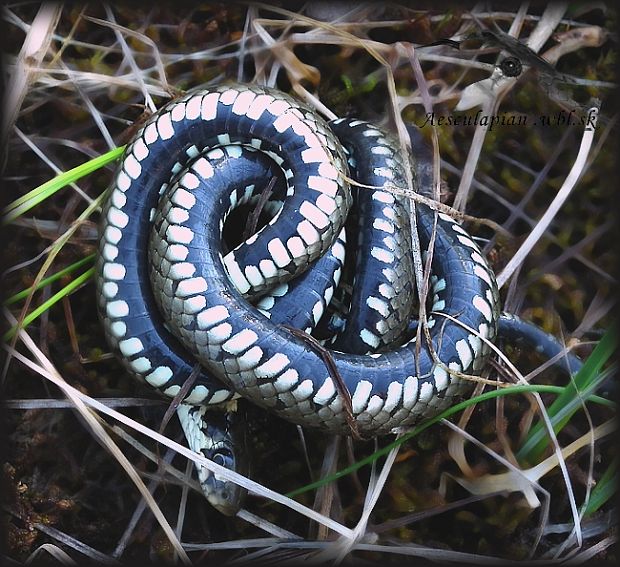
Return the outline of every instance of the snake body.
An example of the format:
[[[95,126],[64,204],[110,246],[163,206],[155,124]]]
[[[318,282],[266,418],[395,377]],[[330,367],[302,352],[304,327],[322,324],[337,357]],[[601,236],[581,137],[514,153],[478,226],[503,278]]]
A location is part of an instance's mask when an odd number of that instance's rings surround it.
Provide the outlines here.
[[[109,344],[131,374],[170,397],[183,398],[177,412],[191,448],[226,467],[243,472],[243,454],[235,449],[235,412],[215,412],[240,396],[296,424],[367,437],[385,434],[441,412],[472,384],[460,374],[479,375],[499,332],[512,339],[521,338],[553,357],[562,350],[559,342],[527,322],[500,312],[497,280],[474,240],[453,218],[399,196],[392,188],[404,188],[407,168],[396,140],[382,129],[360,120],[342,119],[326,123],[309,108],[277,90],[259,86],[229,85],[194,91],[165,105],[145,123],[128,145],[103,210],[97,272],[97,305]],[[222,230],[231,210],[248,203],[272,217],[260,230],[225,253]],[[430,261],[428,335],[415,332],[416,286],[412,236],[418,235],[424,262]],[[198,466],[199,479],[210,502],[226,514],[235,514],[243,491]],[[329,324],[317,327],[336,332],[320,346],[307,338],[326,317],[334,296],[349,298],[343,315],[333,314]],[[419,183],[429,185],[428,160],[416,170]],[[569,355],[568,369],[575,372],[582,363]],[[343,273],[350,275],[346,294],[339,285]]]
[[[434,240],[432,289],[434,318],[431,330],[432,350],[425,341],[410,341],[391,350],[385,350],[399,331],[407,327],[413,290],[410,255],[409,203],[389,192],[389,186],[401,183],[404,177],[398,152],[388,134],[362,121],[335,124],[336,129],[361,130],[347,149],[352,160],[373,176],[371,183],[380,189],[368,192],[368,202],[379,207],[362,206],[360,225],[360,243],[371,229],[379,240],[369,238],[371,249],[359,251],[357,275],[378,276],[383,280],[374,287],[367,281],[361,301],[383,317],[371,325],[352,317],[346,322],[354,337],[346,340],[358,354],[332,351],[333,362],[351,400],[351,416],[323,357],[305,341],[248,301],[297,276],[336,242],[352,202],[346,153],[328,125],[304,105],[275,90],[263,87],[234,85],[194,92],[165,106],[145,124],[128,147],[105,208],[97,272],[99,307],[109,341],[130,372],[170,396],[178,394],[193,365],[183,350],[191,353],[205,368],[184,402],[204,405],[226,402],[237,394],[293,422],[348,434],[353,423],[362,436],[381,435],[442,410],[467,387],[464,381],[449,372],[479,374],[489,352],[485,340],[494,341],[499,313],[498,291],[492,272],[473,239],[449,216],[416,206],[417,225],[423,250]],[[287,182],[286,198],[280,212],[258,233],[223,257],[220,250],[224,216],[254,189],[253,175],[268,167],[280,168]],[[266,155],[274,166],[265,165],[259,158],[249,176],[248,154]],[[148,249],[153,285],[149,284]],[[161,193],[166,199],[156,212]],[[392,265],[396,255],[405,259]],[[164,317],[157,315],[156,302]]]

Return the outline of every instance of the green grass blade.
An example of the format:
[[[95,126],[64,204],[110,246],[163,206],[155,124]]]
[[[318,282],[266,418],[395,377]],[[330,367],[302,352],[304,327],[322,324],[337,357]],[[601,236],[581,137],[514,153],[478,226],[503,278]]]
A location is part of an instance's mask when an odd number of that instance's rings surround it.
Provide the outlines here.
[[[58,280],[64,276],[73,272],[85,265],[92,262],[97,254],[93,253],[48,277],[41,280],[34,290],[32,286],[8,298],[4,302],[5,306],[11,305],[26,298],[31,293],[49,285]]]
[[[392,449],[411,439],[439,421],[459,412],[472,405],[505,395],[528,393],[553,393],[560,395],[565,392],[565,387],[560,386],[531,384],[529,385],[516,385],[482,393],[477,396],[454,405],[434,417],[423,422],[406,434],[365,458],[358,461],[343,469],[312,483],[305,485],[286,494],[287,497],[293,497],[303,493],[320,487],[354,472],[364,466],[372,463],[381,457],[388,454]],[[585,400],[615,409],[616,404],[612,401],[597,395],[591,395]]]
[[[603,475],[596,484],[592,490],[586,508],[584,512],[584,516],[588,516],[594,513],[614,495],[617,489],[617,481],[616,477],[618,466],[618,458],[616,456]]]
[[[121,146],[76,167],[55,177],[32,190],[10,203],[4,210],[0,222],[3,226],[9,224],[18,218],[23,214],[55,193],[69,184],[99,169],[107,164],[116,160],[121,156],[126,146]]]
[[[24,328],[35,320],[48,309],[63,298],[69,295],[93,276],[94,272],[94,266],[76,278],[25,317],[21,326],[18,325],[14,326],[4,334],[3,339],[5,342],[11,339],[19,329]]]
[[[563,428],[580,405],[582,396],[585,391],[597,386],[603,381],[600,373],[601,369],[613,353],[617,346],[617,327],[610,327],[574,378],[566,387],[564,393],[557,397],[547,410],[550,419],[556,433]],[[531,429],[522,446],[516,454],[517,459],[521,462],[535,462],[539,459],[549,442],[547,432],[542,421],[538,421]]]

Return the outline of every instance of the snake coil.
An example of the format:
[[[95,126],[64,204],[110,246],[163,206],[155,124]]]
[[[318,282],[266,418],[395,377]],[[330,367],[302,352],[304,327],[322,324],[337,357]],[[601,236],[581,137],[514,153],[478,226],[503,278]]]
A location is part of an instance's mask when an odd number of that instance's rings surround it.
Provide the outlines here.
[[[356,198],[354,223],[349,225],[347,249],[357,255],[354,286],[362,290],[352,298],[343,338],[336,338],[332,358],[351,400],[352,421],[362,436],[380,435],[440,411],[467,388],[467,382],[452,373],[479,374],[489,353],[487,342],[496,339],[500,303],[495,278],[475,242],[452,218],[419,205],[414,208],[417,228],[424,251],[433,241],[430,326],[431,345],[413,338],[402,345],[393,344],[409,323],[415,288],[411,257],[410,203],[388,189],[404,184],[404,167],[395,141],[382,130],[363,121],[339,120],[329,125],[304,105],[273,89],[258,86],[228,85],[195,91],[168,104],[148,120],[128,146],[104,209],[97,271],[98,305],[109,343],[131,373],[169,396],[177,395],[197,359],[204,369],[184,401],[198,406],[223,403],[239,395],[291,421],[335,432],[349,432],[350,420],[341,393],[320,354],[282,325],[297,316],[303,330],[313,329],[334,292],[344,259],[343,227],[353,200],[349,176],[376,189],[352,188]],[[251,200],[274,175],[280,178],[282,206],[259,232],[226,254],[222,253],[222,229],[226,215],[236,206]],[[313,277],[312,264],[327,252],[329,266],[313,276],[325,283],[295,284],[295,278]],[[289,299],[288,308],[277,308],[277,299]]]

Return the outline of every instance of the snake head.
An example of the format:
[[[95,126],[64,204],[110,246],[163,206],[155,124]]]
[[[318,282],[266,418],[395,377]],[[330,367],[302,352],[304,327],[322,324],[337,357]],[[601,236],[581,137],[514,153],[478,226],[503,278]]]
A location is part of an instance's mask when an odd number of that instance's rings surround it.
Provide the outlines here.
[[[198,476],[203,492],[210,504],[222,513],[228,516],[234,516],[240,508],[245,498],[247,491],[243,488],[234,483],[222,478],[216,473],[211,471],[201,466],[198,470]],[[233,448],[223,445],[201,450],[202,454],[207,458],[220,465],[236,472],[242,473],[237,453],[240,447]]]
[[[177,411],[191,449],[217,464],[240,474],[247,475],[248,469],[246,454],[245,431],[238,411],[223,411],[213,408],[207,411],[206,406],[191,406],[182,403]],[[234,516],[242,505],[247,491],[243,488],[195,462],[199,482],[203,492],[209,503],[222,513],[229,516]]]

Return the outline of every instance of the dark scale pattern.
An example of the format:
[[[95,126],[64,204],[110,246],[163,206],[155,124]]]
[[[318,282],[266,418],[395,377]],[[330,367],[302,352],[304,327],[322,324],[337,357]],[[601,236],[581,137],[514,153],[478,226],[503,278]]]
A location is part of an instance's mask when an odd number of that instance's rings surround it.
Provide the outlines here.
[[[352,175],[361,186],[352,188],[356,203],[350,250],[365,252],[353,254],[354,270],[353,288],[348,315],[344,328],[332,345],[334,349],[350,353],[363,354],[384,350],[394,344],[407,328],[414,301],[413,263],[408,200],[389,192],[390,187],[406,188],[405,167],[399,154],[399,145],[393,137],[362,120],[339,119],[329,124],[347,150]]]
[[[272,89],[236,85],[195,92],[166,106],[145,125],[127,151],[105,210],[98,266],[99,305],[110,342],[130,370],[169,395],[178,393],[184,369],[193,367],[193,358],[179,366],[171,359],[168,334],[159,315],[155,315],[154,296],[173,334],[206,368],[187,401],[201,405],[230,399],[232,391],[294,422],[344,433],[349,431],[341,399],[320,355],[280,325],[298,316],[304,330],[312,329],[328,302],[342,267],[344,242],[338,238],[351,205],[345,151],[326,123],[304,106]],[[356,426],[362,435],[378,435],[413,423],[446,407],[469,385],[446,370],[479,374],[490,350],[482,339],[495,340],[500,305],[495,279],[475,242],[451,218],[418,205],[416,212],[423,249],[427,247],[436,215],[437,227],[433,265],[433,310],[432,345],[441,363],[436,365],[427,345],[422,343],[417,360],[414,340],[392,351],[365,355],[334,351],[333,358],[351,395]],[[348,350],[363,352],[386,348],[408,326],[414,287],[409,235],[408,203],[389,194],[387,185],[403,186],[403,167],[395,144],[384,131],[362,121],[341,121],[333,126],[348,147],[361,182],[387,190],[365,190],[357,210],[359,234],[347,234],[347,241],[362,244],[356,278],[361,287],[346,325]],[[221,253],[221,233],[225,215],[240,202],[250,198],[279,169],[289,184],[283,208],[260,232],[223,257]],[[329,250],[318,277],[309,265]],[[295,277],[305,272],[302,277],[314,277],[312,283],[295,286]],[[147,282],[149,248],[154,293]],[[162,192],[163,196],[152,222],[153,233],[149,240],[152,213]],[[441,316],[448,313],[475,333]],[[294,316],[291,301],[300,306]],[[376,345],[368,333],[380,338]]]

